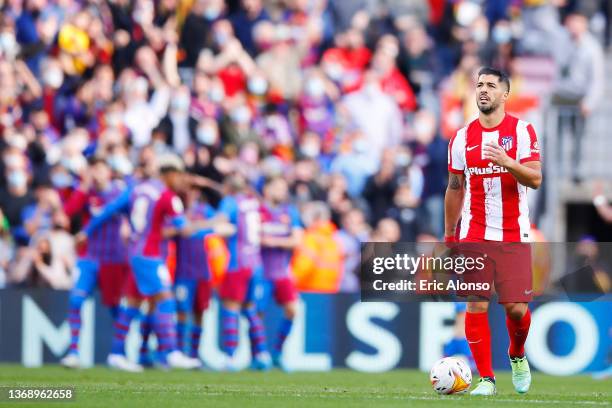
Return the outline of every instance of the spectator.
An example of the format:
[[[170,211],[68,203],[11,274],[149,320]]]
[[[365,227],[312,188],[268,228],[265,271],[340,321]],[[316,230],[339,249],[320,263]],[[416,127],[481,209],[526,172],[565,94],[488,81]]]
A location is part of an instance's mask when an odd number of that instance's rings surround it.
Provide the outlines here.
[[[397,39],[391,35],[384,35],[378,42],[377,49],[373,57],[371,67],[380,77],[380,84],[383,92],[392,97],[400,108],[405,112],[413,111],[416,107],[416,97],[409,83],[396,66],[396,60],[399,54],[399,44]]]
[[[366,140],[359,132],[353,138],[350,151],[338,155],[331,164],[331,171],[337,173],[341,173],[347,181],[347,191],[351,197],[358,197],[361,193],[369,176],[370,176],[376,171],[375,164],[370,158],[368,154],[368,146]]]
[[[184,58],[181,65],[193,68],[195,66],[201,51],[205,48],[211,48],[213,44],[213,39],[211,35],[211,28],[213,23],[223,16],[224,10],[224,6],[223,1],[196,0],[185,20],[181,32],[179,44],[184,53]]]
[[[574,12],[567,16],[565,22],[567,42],[573,46],[560,48],[566,53],[557,56],[558,72],[553,98],[553,103],[557,105],[559,110],[559,128],[558,135],[562,135],[564,127],[568,124],[573,140],[572,159],[571,166],[573,179],[577,182],[581,179],[579,175],[583,138],[587,120],[593,111],[598,107],[603,96],[604,87],[604,59],[602,47],[588,30],[588,18],[579,12]],[[560,139],[558,152],[562,151],[562,144]]]
[[[371,220],[374,225],[385,216],[387,210],[392,204],[398,181],[398,176],[396,168],[396,155],[394,149],[386,149],[383,153],[378,171],[367,179],[363,193],[364,198],[367,200],[371,213]]]
[[[400,111],[395,101],[383,92],[379,83],[379,78],[373,71],[369,71],[365,77],[363,88],[344,97],[343,102],[353,123],[363,132],[368,148],[369,159],[377,163],[384,148],[396,146],[401,142],[403,125]]]
[[[27,168],[27,160],[23,153],[14,147],[9,149],[5,149],[3,157],[4,169],[4,174],[7,184],[0,193],[0,208],[4,214],[9,224],[11,232],[15,241],[18,246],[23,246],[28,244],[28,236],[24,228],[22,217],[22,213],[25,208],[34,202],[34,197],[29,188],[31,181],[31,175]]]
[[[337,232],[336,237],[342,251],[343,266],[342,277],[339,290],[341,292],[357,292],[360,287],[359,277],[360,273],[361,257],[361,243],[369,240],[370,229],[366,221],[363,211],[358,208],[352,208],[343,214],[341,222],[342,228]]]
[[[341,280],[342,266],[341,249],[335,238],[336,228],[330,220],[330,210],[324,202],[311,202],[302,211],[305,230],[301,243],[296,247],[292,261],[292,271],[296,279],[296,285],[299,290],[304,292],[333,293],[338,292]]]
[[[33,238],[30,246],[21,250],[21,254],[9,275],[9,282],[18,285],[32,287],[43,287],[66,290],[72,288],[73,280],[71,273],[75,264],[74,242],[72,237],[63,230],[52,230],[45,233],[38,233]]]
[[[253,31],[256,25],[263,21],[269,21],[270,18],[266,10],[263,6],[262,0],[241,0],[241,9],[235,14],[230,16],[230,18],[236,37],[241,43],[245,49],[251,56],[255,56],[257,52],[257,48],[253,36]]]
[[[189,108],[190,106],[190,99],[189,88],[186,86],[182,86],[174,90],[170,103],[170,108],[168,114],[162,119],[157,128],[157,130],[165,135],[165,143],[173,148],[173,150],[181,154],[185,152],[189,145],[196,140],[196,130],[199,123],[190,114]]]
[[[7,283],[8,268],[13,257],[13,247],[10,236],[10,227],[6,218],[0,208],[0,289],[4,288]]]

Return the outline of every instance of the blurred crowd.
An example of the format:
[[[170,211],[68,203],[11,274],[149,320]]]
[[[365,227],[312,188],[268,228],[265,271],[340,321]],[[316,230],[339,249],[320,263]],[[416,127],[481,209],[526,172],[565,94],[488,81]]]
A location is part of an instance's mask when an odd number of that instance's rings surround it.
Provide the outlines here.
[[[65,204],[76,185],[95,182],[98,176],[87,160],[94,156],[105,158],[114,178],[125,179],[137,174],[145,157],[171,151],[181,155],[190,171],[219,184],[233,172],[242,172],[256,189],[267,176],[283,175],[289,183],[292,198],[303,210],[330,221],[326,234],[333,235],[342,258],[343,290],[357,290],[355,271],[359,264],[360,241],[416,241],[443,236],[443,199],[446,186],[448,138],[477,114],[474,94],[475,73],[482,64],[504,69],[512,75],[512,96],[507,108],[518,114],[542,108],[543,98],[521,77],[515,61],[522,56],[546,56],[555,69],[554,96],[579,107],[577,117],[585,118],[601,103],[603,84],[603,50],[609,45],[611,2],[595,0],[131,0],[0,0],[0,284],[70,288],[75,257],[73,234],[81,227],[78,219],[66,215]],[[221,198],[218,189],[204,187],[208,201],[215,207]]]

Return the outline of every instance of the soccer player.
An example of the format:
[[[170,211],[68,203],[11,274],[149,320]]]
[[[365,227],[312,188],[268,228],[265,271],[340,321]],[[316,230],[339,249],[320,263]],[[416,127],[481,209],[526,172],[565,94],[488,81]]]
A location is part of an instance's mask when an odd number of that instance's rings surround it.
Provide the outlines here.
[[[161,361],[171,368],[191,369],[201,367],[201,361],[186,356],[178,350],[175,321],[176,315],[176,304],[172,293],[170,276],[162,255],[162,242],[185,228],[186,224],[181,199],[176,195],[183,183],[183,164],[179,157],[169,154],[159,157],[157,164],[152,158],[148,165],[159,168],[159,176],[141,180],[104,208],[103,212],[91,220],[84,232],[79,234],[79,239],[89,237],[115,214],[124,211],[128,212],[133,233],[130,248],[130,264],[138,291],[148,298],[153,316],[153,330],[156,335]],[[122,370],[138,372],[143,370],[141,366],[128,360],[125,355],[124,344],[131,320],[139,314],[140,301],[128,299],[127,306],[121,308],[116,322],[112,348],[107,360],[110,367]],[[170,223],[169,229],[164,227]]]
[[[202,199],[199,187],[192,185],[185,194],[185,215],[194,233],[187,236],[180,236],[176,238],[176,271],[174,289],[177,302],[177,318],[178,346],[179,350],[184,351],[185,344],[184,340],[190,336],[190,348],[189,355],[193,358],[199,358],[198,353],[202,331],[202,321],[204,312],[208,307],[211,294],[211,276],[208,257],[204,242],[205,236],[212,232],[211,230],[197,228],[199,222],[212,219],[215,214],[214,209]],[[189,317],[192,316],[191,327],[189,325]]]
[[[110,308],[113,319],[117,318],[122,288],[129,271],[126,237],[121,234],[127,220],[119,214],[111,218],[106,224],[91,235],[88,244],[79,248],[79,257],[77,261],[78,277],[69,297],[69,322],[71,333],[71,339],[68,353],[60,362],[64,367],[77,368],[81,365],[78,354],[78,344],[81,325],[81,309],[84,302],[93,292],[95,288],[99,286],[103,303]],[[111,180],[111,171],[109,166],[102,157],[93,157],[90,162],[89,173],[77,188],[70,196],[64,206],[64,212],[71,218],[80,216],[85,223],[94,215],[100,212],[104,206],[119,196],[126,187],[122,181],[116,180]]]
[[[286,338],[290,333],[296,311],[296,305],[298,297],[296,288],[291,276],[289,267],[293,248],[298,244],[301,236],[302,230],[298,212],[296,208],[288,202],[288,187],[286,181],[280,177],[275,177],[268,180],[263,188],[264,201],[261,207],[262,233],[262,257],[265,283],[271,286],[275,300],[283,309],[284,315],[279,327],[277,337],[272,349],[272,357],[275,365],[284,369],[281,358],[282,350]]]
[[[459,218],[461,217],[459,242],[529,242],[530,226],[527,201],[527,188],[537,189],[541,185],[542,177],[538,142],[533,126],[506,113],[504,107],[510,91],[509,77],[504,73],[491,68],[483,68],[478,73],[476,100],[480,116],[458,132],[450,141],[448,158],[449,180],[445,198],[445,241],[453,243]],[[512,266],[507,262],[495,265],[495,287],[500,302],[505,309],[507,326],[510,339],[509,357],[512,370],[512,379],[515,390],[520,393],[528,392],[532,380],[524,348],[530,325],[530,313],[528,307],[532,292],[531,273],[531,264],[529,252],[523,252],[521,256],[514,257]],[[496,391],[491,352],[491,337],[487,315],[489,304],[488,300],[468,302],[465,323],[465,332],[481,378],[471,395],[494,395]]]
[[[257,369],[266,370],[272,366],[272,360],[267,349],[265,331],[262,320],[257,311],[256,304],[256,297],[261,292],[260,288],[262,269],[260,246],[261,234],[260,200],[250,189],[244,177],[238,174],[234,174],[227,179],[228,194],[220,201],[217,218],[221,221],[229,223],[235,227],[234,233],[225,237],[230,255],[228,268],[220,288],[219,294],[222,301],[221,315],[222,325],[222,348],[226,356],[225,369],[232,371],[237,369],[234,355],[238,345],[239,316],[241,309],[249,323],[249,333],[253,358],[252,366]]]

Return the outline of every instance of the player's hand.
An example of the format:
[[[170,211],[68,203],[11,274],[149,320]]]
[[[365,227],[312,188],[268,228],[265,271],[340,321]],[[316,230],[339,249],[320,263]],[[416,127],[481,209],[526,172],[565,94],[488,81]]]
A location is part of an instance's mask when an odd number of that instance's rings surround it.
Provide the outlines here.
[[[580,108],[581,114],[585,117],[589,116],[592,112],[592,110],[586,103],[582,102],[580,104]]]
[[[81,231],[77,233],[75,237],[75,244],[78,248],[86,243],[88,238],[87,237],[86,233],[82,231]]]
[[[511,163],[514,160],[508,156],[506,152],[502,147],[497,144],[493,143],[486,143],[482,149],[484,158],[489,160],[495,164],[504,167],[508,167]]]

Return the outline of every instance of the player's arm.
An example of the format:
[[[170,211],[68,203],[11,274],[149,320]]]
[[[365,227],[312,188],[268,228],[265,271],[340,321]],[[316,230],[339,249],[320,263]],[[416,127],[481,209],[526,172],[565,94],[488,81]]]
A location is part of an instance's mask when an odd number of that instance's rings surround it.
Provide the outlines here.
[[[280,248],[290,250],[294,249],[300,242],[303,235],[303,231],[298,212],[293,207],[289,213],[291,220],[291,234],[286,237],[277,237],[263,234],[261,242],[262,246]]]
[[[77,189],[73,191],[64,205],[63,208],[64,211],[68,217],[73,217],[80,213],[85,207],[87,203],[87,194],[85,190],[81,188],[77,188]]]
[[[215,233],[224,238],[230,237],[236,234],[237,228],[238,208],[236,200],[230,196],[226,196],[221,201],[217,213],[213,219],[215,227]]]
[[[603,185],[599,182],[595,182],[594,185],[593,200],[593,204],[598,213],[603,220],[608,223],[612,223],[612,205],[608,204],[608,200],[604,194]]]
[[[218,217],[210,206],[204,210],[204,220],[199,220],[188,223],[185,228],[181,231],[181,235],[196,238],[203,238],[207,235],[215,233],[220,236],[227,236],[235,234],[235,226],[229,222],[225,217]]]
[[[445,205],[445,237],[455,237],[456,227],[462,211],[465,193],[465,174],[451,171],[449,174],[448,184],[446,189],[444,207]]]
[[[518,183],[531,188],[536,189],[541,185],[542,180],[541,163],[537,160],[529,161],[522,163],[510,157],[502,147],[494,143],[487,143],[483,148],[483,154],[486,159],[490,160],[495,164],[499,165],[507,169],[510,174],[516,179]]]
[[[131,192],[129,188],[124,191],[114,200],[108,203],[99,214],[92,218],[83,231],[84,235],[88,237],[107,222],[114,216],[119,213],[126,211],[129,207],[129,200]]]

